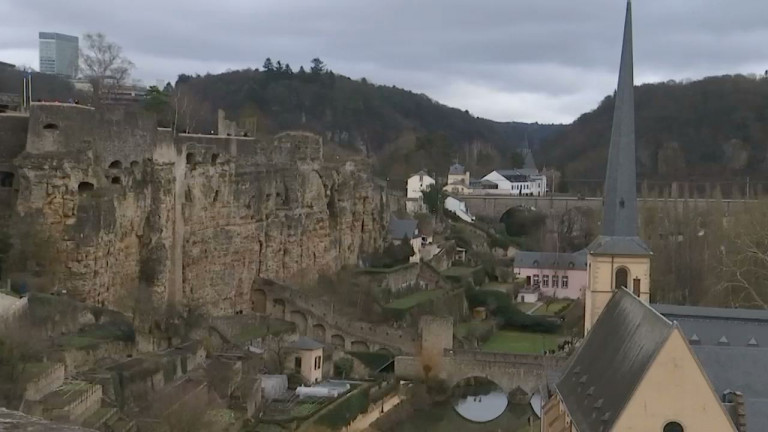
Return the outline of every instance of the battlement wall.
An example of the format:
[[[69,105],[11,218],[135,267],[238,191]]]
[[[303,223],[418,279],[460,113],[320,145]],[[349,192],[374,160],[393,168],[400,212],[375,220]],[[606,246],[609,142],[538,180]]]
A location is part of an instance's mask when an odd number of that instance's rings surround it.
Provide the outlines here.
[[[22,152],[23,152],[26,144],[29,117],[25,115],[13,114],[0,114],[0,170],[3,170],[4,163],[9,163]]]

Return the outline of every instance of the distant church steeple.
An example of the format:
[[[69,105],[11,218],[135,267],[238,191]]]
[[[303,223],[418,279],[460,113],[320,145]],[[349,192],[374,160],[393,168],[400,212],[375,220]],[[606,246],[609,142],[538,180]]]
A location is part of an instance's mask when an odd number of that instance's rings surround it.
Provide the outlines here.
[[[615,104],[611,137],[604,189],[603,216],[600,234],[588,247],[588,271],[589,285],[585,297],[585,335],[589,331],[616,289],[626,288],[645,301],[650,299],[650,248],[638,237],[638,217],[637,206],[633,66],[632,25],[632,13],[631,0],[627,0],[627,5],[618,83],[615,98]]]
[[[615,104],[609,153],[604,188],[603,215],[600,237],[588,248],[597,252],[602,251],[624,254],[646,254],[651,252],[638,236],[638,225],[636,183],[635,128],[633,74],[632,14],[631,1],[627,1],[627,5],[621,58],[618,83],[615,98]]]

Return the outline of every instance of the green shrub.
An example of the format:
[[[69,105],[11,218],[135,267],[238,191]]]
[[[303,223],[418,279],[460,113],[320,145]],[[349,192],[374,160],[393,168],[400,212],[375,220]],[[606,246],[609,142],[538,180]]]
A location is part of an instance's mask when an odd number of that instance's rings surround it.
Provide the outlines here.
[[[558,331],[560,327],[560,323],[540,316],[529,315],[519,310],[512,302],[507,294],[502,292],[490,290],[474,290],[466,294],[467,301],[470,308],[479,307],[486,307],[490,312],[499,322],[502,328],[533,332],[554,333]]]

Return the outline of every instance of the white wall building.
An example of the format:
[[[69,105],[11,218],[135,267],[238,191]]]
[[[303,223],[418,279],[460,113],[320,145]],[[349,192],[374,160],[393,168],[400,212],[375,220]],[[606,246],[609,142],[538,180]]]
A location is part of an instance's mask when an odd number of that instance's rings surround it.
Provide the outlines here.
[[[431,177],[424,171],[420,171],[419,173],[413,175],[407,180],[406,199],[406,210],[410,213],[414,213],[425,212],[426,210],[423,200],[422,192],[426,191],[430,186],[436,184],[435,179]]]
[[[458,217],[467,222],[474,222],[475,219],[476,218],[469,213],[465,202],[449,196],[445,198],[444,204],[444,208],[449,211],[457,215]]]
[[[498,191],[494,191],[494,193],[518,196],[542,196],[546,195],[547,188],[546,181],[546,176],[538,173],[538,171],[529,169],[514,169],[512,170],[497,170],[492,172],[485,176],[482,180],[492,181],[498,185]]]

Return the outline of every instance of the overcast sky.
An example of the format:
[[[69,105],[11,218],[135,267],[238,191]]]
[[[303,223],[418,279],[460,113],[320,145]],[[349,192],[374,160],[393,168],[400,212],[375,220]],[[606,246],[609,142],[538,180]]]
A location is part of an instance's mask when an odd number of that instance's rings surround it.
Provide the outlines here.
[[[102,0],[0,0],[0,61],[38,67],[37,31],[52,31],[78,35],[99,30],[124,47],[126,55],[137,65],[134,75],[150,85],[158,80],[173,81],[179,73],[213,73],[245,67],[260,67],[266,57],[290,63],[294,69],[318,55],[337,73],[424,93],[441,102],[499,121],[569,122],[594,107],[615,87],[625,0],[136,0],[121,2]],[[760,73],[768,69],[768,0],[634,0],[634,14],[636,83],[695,78],[724,73]]]

